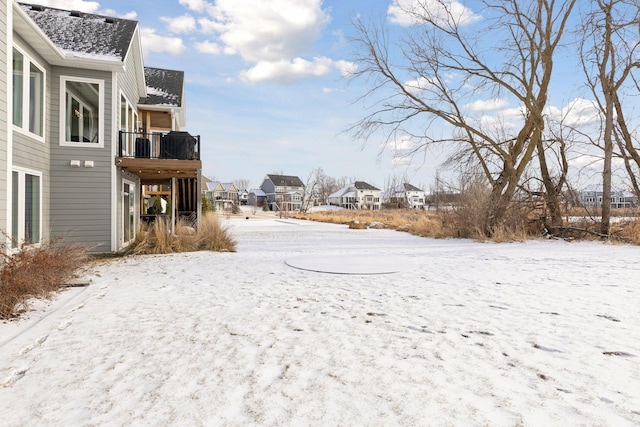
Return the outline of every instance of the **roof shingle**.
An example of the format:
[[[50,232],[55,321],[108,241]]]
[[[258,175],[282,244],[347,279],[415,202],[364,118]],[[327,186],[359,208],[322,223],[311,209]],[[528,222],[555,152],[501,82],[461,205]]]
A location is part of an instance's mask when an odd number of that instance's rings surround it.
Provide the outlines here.
[[[36,24],[56,46],[64,51],[71,52],[80,56],[115,59],[124,61],[137,26],[137,21],[110,17],[106,16],[59,9],[24,3],[19,3],[21,8]]]

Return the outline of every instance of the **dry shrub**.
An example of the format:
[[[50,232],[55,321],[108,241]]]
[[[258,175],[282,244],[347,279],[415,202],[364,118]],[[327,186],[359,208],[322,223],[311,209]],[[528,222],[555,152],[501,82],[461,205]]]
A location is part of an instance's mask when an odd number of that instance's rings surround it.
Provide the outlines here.
[[[640,245],[640,219],[636,218],[618,222],[612,228],[612,235],[619,237],[622,241],[634,244],[635,245]]]
[[[66,284],[85,264],[89,258],[86,248],[78,245],[66,245],[61,237],[42,242],[38,245],[28,245],[24,244],[16,250],[10,251],[4,246],[0,249],[2,260],[0,275],[0,319],[6,319],[14,317],[25,310],[29,299],[33,297],[47,298]]]
[[[175,228],[175,233],[171,233],[170,227],[167,222],[159,220],[150,225],[144,225],[140,227],[135,239],[125,251],[129,254],[164,254],[205,250],[224,252],[235,252],[236,244],[228,229],[221,225],[215,213],[209,212],[202,217],[200,226],[196,231],[191,222],[186,221],[179,221]]]
[[[348,223],[349,229],[367,229],[368,227],[366,223],[361,222],[358,220],[353,220]]]
[[[200,250],[205,250],[222,252],[226,251],[235,252],[237,243],[227,228],[222,226],[215,214],[208,214],[202,219],[198,233],[203,236],[203,240],[200,243]]]

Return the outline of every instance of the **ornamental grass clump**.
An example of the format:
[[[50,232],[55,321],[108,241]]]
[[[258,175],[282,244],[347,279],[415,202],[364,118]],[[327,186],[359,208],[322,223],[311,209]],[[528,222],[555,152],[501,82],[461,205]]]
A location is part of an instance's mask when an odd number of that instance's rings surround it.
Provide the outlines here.
[[[32,298],[48,298],[67,284],[86,264],[89,259],[88,250],[84,246],[64,244],[63,238],[55,238],[36,245],[23,244],[16,249],[9,250],[5,245],[0,250],[0,255],[2,262],[0,273],[0,319],[9,319],[17,316],[28,308],[28,301]]]
[[[212,211],[203,215],[198,228],[188,221],[179,221],[172,233],[169,222],[159,219],[152,224],[141,226],[134,240],[125,251],[126,254],[142,255],[147,254],[165,254],[206,250],[222,252],[236,252],[236,242],[227,228],[221,225],[217,216]]]

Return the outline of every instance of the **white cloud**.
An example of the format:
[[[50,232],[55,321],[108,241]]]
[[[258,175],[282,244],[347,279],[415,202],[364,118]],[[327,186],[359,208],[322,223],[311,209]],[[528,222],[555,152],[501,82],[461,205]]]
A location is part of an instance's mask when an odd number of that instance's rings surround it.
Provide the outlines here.
[[[478,21],[482,18],[457,0],[394,0],[386,12],[390,17],[391,22],[404,26],[408,26],[425,23],[420,17],[427,17],[432,21],[439,24],[449,23],[452,18],[455,23],[462,25]]]
[[[198,12],[203,12],[207,9],[206,8],[211,6],[204,0],[179,0],[179,4],[185,6],[189,9]]]
[[[409,136],[403,135],[396,139],[392,143],[392,147],[393,151],[397,154],[405,152],[409,150],[413,150],[415,148],[415,144]]]
[[[465,108],[472,112],[476,112],[493,111],[500,110],[506,107],[508,103],[505,99],[494,98],[496,99],[483,100],[479,100],[466,104]]]
[[[100,14],[113,17],[130,20],[136,20],[137,18],[137,12],[133,11],[128,12],[124,14],[120,14],[115,11],[116,10],[110,9],[106,9],[98,11]]]
[[[216,55],[221,54],[222,50],[221,46],[216,43],[206,40],[206,41],[198,43],[197,42],[195,46],[198,51],[202,53]]]
[[[253,67],[241,73],[241,78],[245,81],[254,83],[268,81],[287,82],[307,77],[325,75],[329,73],[333,65],[333,61],[327,57],[316,58],[311,62],[301,58],[296,58],[291,61],[283,60],[270,62],[266,61],[259,62]]]
[[[211,19],[207,21],[201,20],[202,29],[216,32],[227,51],[237,53],[246,60],[257,63],[265,61],[274,62],[300,57],[308,53],[329,21],[329,15],[321,8],[322,0],[219,0],[212,6],[207,9]]]
[[[56,8],[67,10],[76,10],[81,11],[87,13],[95,13],[99,8],[99,3],[94,1],[76,0],[39,0],[37,3],[43,6],[51,7]]]
[[[163,36],[156,34],[156,29],[141,27],[141,38],[144,52],[155,52],[160,53],[164,52],[175,55],[181,54],[185,50],[185,46],[181,38]]]
[[[407,91],[413,95],[417,95],[421,92],[425,90],[432,84],[430,80],[424,77],[419,77],[418,79],[412,80],[404,83],[404,87],[406,91]]]
[[[182,15],[184,16],[172,17],[160,17],[160,19],[168,24],[168,30],[173,33],[176,34],[190,33],[196,30],[196,21],[194,17],[189,15]]]
[[[562,120],[563,124],[569,126],[577,126],[597,123],[600,119],[600,113],[598,108],[594,101],[582,98],[576,98],[569,103],[566,107],[561,108],[553,107],[549,107],[546,112],[549,116],[553,117],[556,121]]]
[[[341,60],[339,60],[334,62],[335,67],[341,72],[342,76],[348,77],[352,75],[357,69],[357,64],[353,62],[349,61]]]

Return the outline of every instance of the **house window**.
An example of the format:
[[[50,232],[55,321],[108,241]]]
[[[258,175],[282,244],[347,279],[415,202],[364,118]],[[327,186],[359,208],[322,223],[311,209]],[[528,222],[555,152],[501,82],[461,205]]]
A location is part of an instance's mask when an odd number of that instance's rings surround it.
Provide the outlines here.
[[[122,202],[123,212],[123,242],[126,243],[131,241],[135,236],[135,223],[136,219],[135,210],[135,186],[132,182],[125,181],[123,184]]]
[[[123,143],[125,144],[123,148],[123,155],[134,155],[134,147],[135,135],[134,133],[138,131],[138,114],[133,105],[126,99],[124,95],[121,95],[120,104],[120,129],[124,132],[126,132],[126,137]]]
[[[103,138],[103,129],[104,125],[102,117],[103,113],[104,95],[103,82],[98,80],[80,79],[61,77],[61,145],[77,145],[103,147],[104,143]]]
[[[44,122],[44,89],[45,75],[44,70],[15,48],[13,50],[13,124],[19,128],[43,138]]]
[[[30,243],[39,243],[41,239],[41,175],[39,174],[25,171],[15,170],[12,173],[12,231],[11,233],[13,249],[23,242]]]

